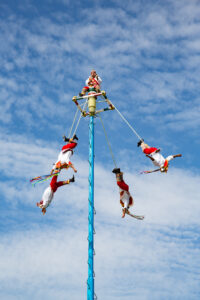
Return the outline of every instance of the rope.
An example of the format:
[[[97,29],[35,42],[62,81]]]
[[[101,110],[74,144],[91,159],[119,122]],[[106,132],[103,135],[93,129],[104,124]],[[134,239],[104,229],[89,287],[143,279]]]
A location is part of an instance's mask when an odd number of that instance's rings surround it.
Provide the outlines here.
[[[105,100],[104,100],[95,101],[98,103],[102,103],[107,101]]]
[[[71,134],[75,121],[77,117],[78,111],[79,110],[78,107],[77,108],[73,122],[70,130],[68,136],[70,139]]]
[[[141,140],[142,139],[136,131],[125,118],[119,111],[116,107],[117,106],[114,106],[116,111],[118,112],[121,117],[126,123],[136,136]]]
[[[75,135],[79,124],[82,116],[82,113],[80,113],[80,116],[78,121],[76,127],[72,136],[74,136]],[[88,100],[86,98],[86,100],[83,107],[83,112],[85,110],[85,106],[86,106]]]
[[[100,115],[99,116],[99,117],[101,121],[103,128],[107,143],[108,143],[108,145],[113,161],[113,162],[116,168],[117,168],[117,165],[112,151],[108,138],[106,131],[104,126],[103,121]]]

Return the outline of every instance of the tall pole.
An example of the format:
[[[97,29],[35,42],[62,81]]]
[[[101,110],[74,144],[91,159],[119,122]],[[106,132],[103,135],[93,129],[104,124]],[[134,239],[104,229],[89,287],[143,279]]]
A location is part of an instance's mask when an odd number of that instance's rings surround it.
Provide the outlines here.
[[[94,291],[94,118],[96,114],[104,111],[114,109],[114,107],[107,97],[105,92],[97,93],[93,87],[89,89],[87,104],[88,106],[89,113],[86,113],[86,110],[82,109],[80,105],[76,101],[86,97],[77,98],[75,95],[72,100],[73,100],[81,112],[81,115],[85,117],[89,115],[90,119],[89,128],[89,196],[88,200],[89,204],[88,203],[89,208],[88,219],[88,268],[87,291],[87,300],[91,300],[98,299]],[[96,111],[96,100],[98,95],[103,95],[106,101],[110,108],[106,108]]]
[[[88,271],[87,290],[87,300],[94,300],[94,265],[93,261],[94,253],[94,116],[92,115],[90,116],[89,133],[89,200],[88,198],[89,204],[88,226]]]

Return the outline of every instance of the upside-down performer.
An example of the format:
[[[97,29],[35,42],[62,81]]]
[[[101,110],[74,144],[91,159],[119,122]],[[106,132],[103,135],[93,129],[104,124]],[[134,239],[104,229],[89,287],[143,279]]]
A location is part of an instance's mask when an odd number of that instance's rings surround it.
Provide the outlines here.
[[[129,208],[131,206],[134,204],[134,201],[129,191],[129,187],[124,181],[123,176],[123,172],[120,171],[120,168],[114,168],[112,172],[116,175],[116,179],[120,194],[120,203],[122,207],[122,218],[124,218],[126,214],[139,220],[143,220],[144,218],[144,216],[140,216],[130,213]]]
[[[97,74],[95,70],[92,70],[91,73],[90,77],[86,80],[86,86],[83,88],[81,93],[79,93],[79,96],[84,96],[86,93],[87,92],[92,90],[96,92],[96,93],[100,92],[100,88],[102,81],[101,79]]]
[[[124,181],[123,176],[123,172],[120,171],[120,168],[116,168],[112,171],[116,176],[117,185],[119,186],[120,199],[120,203],[122,207],[122,218],[124,218],[126,213],[130,214],[129,210],[129,207],[133,205],[134,203],[133,199],[129,191],[129,187]]]
[[[169,161],[170,161],[177,157],[181,157],[182,155],[183,154],[171,155],[165,158],[164,158],[160,152],[160,149],[153,147],[151,147],[145,143],[144,144],[144,140],[143,139],[138,142],[137,146],[142,148],[143,153],[145,153],[147,157],[151,159],[151,160],[155,166],[159,167],[158,169],[151,171],[144,171],[144,173],[150,173],[159,171],[167,173],[169,165]]]
[[[70,159],[73,154],[73,149],[77,146],[77,142],[74,140],[78,140],[78,137],[75,135],[70,139],[65,136],[63,136],[64,141],[68,143],[67,144],[63,146],[61,152],[60,152],[57,160],[51,172],[52,175],[55,171],[58,171],[64,168],[67,169],[71,167],[75,173],[77,171],[74,166],[71,162]]]
[[[74,176],[72,178],[65,181],[57,181],[57,175],[54,175],[52,179],[49,186],[46,188],[43,194],[42,199],[41,201],[36,203],[37,206],[42,209],[43,216],[46,212],[46,208],[49,206],[53,199],[54,195],[54,194],[58,188],[62,186],[70,183],[75,181]]]

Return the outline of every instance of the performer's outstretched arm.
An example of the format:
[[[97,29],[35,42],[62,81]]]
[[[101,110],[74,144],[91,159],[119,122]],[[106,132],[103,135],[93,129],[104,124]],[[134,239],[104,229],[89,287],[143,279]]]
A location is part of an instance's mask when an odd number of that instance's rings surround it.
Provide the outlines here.
[[[76,170],[74,166],[71,162],[68,163],[69,167],[71,167],[76,174],[77,170],[77,168]]]

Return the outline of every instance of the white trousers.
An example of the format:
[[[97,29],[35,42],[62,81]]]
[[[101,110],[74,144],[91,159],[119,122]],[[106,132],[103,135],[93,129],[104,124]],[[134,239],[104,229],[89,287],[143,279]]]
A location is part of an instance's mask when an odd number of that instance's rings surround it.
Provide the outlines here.
[[[65,163],[68,164],[72,155],[72,151],[70,150],[64,153],[62,151],[60,152],[57,160],[55,164],[54,165],[53,169],[54,169],[57,163],[60,162],[63,164]]]
[[[130,196],[125,190],[124,193],[121,199],[121,200],[124,204],[124,208],[128,208],[129,204],[129,200]]]
[[[54,193],[50,186],[46,188],[43,194],[42,198],[43,204],[43,208],[47,208],[49,206],[53,199],[54,195]]]

